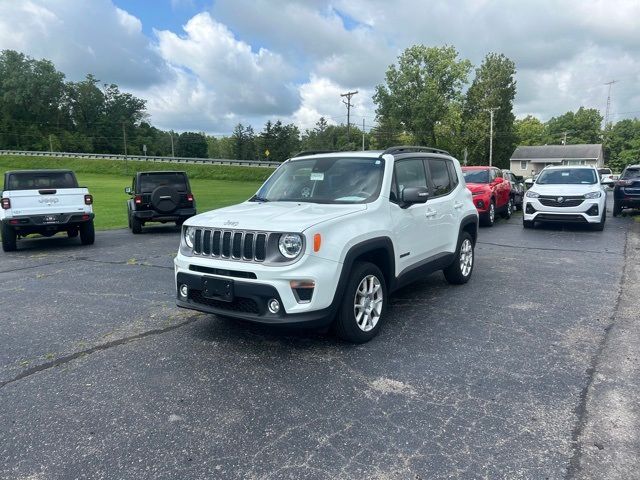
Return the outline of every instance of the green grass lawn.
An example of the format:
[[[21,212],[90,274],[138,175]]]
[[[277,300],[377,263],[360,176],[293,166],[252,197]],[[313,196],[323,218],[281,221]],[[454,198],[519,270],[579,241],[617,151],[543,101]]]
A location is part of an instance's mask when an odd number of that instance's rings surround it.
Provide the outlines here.
[[[192,191],[196,199],[197,209],[199,213],[244,201],[254,194],[262,183],[273,170],[268,168],[197,165],[164,164],[141,162],[128,162],[126,166],[123,161],[60,159],[33,157],[10,157],[0,156],[0,168],[2,172],[17,169],[54,168],[67,168],[75,171],[81,186],[87,187],[94,198],[95,225],[97,229],[110,229],[127,227],[127,213],[126,202],[129,197],[123,189],[131,184],[134,171],[165,170],[185,170],[189,175]]]

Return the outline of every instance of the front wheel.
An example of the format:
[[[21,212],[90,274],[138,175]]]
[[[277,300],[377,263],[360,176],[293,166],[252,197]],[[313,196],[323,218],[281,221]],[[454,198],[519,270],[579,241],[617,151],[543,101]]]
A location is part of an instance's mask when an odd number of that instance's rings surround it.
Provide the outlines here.
[[[615,217],[619,216],[622,212],[622,206],[620,202],[614,199],[613,210],[613,216]]]
[[[495,201],[491,199],[491,203],[490,203],[488,212],[482,216],[481,216],[480,220],[482,225],[484,226],[491,227],[494,225],[495,221]]]
[[[526,229],[533,229],[534,227],[534,221],[528,220],[523,220],[523,228]]]
[[[462,284],[467,283],[471,276],[474,264],[474,244],[471,235],[467,232],[464,231],[459,241],[454,260],[450,266],[443,270],[445,278],[450,284]]]
[[[385,280],[379,268],[374,264],[367,262],[359,262],[354,265],[345,290],[334,324],[337,335],[342,339],[354,343],[363,343],[372,339],[378,332],[382,323],[386,308],[387,296],[387,289]]]
[[[600,222],[596,223],[597,224],[592,224],[592,229],[596,231],[603,231],[605,226],[606,218],[606,210],[604,210],[601,218]]]
[[[10,226],[3,223],[1,232],[2,238],[2,243],[3,251],[8,252],[17,250],[17,236],[15,230]]]
[[[89,221],[81,224],[79,234],[80,232],[80,238],[82,245],[92,245],[95,240],[95,231],[93,219]]]

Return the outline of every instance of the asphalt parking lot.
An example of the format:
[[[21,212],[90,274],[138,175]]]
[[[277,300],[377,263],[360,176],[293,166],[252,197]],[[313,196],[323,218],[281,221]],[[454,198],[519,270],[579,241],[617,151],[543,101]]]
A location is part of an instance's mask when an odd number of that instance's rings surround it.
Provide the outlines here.
[[[519,216],[481,230],[473,279],[466,286],[450,287],[438,273],[394,295],[387,322],[377,339],[355,347],[318,332],[277,330],[175,309],[172,261],[178,243],[177,229],[159,227],[136,237],[125,230],[99,232],[95,246],[83,248],[64,237],[26,241],[16,254],[0,254],[0,478],[35,479],[80,478],[364,478],[387,479],[477,478],[583,478],[613,446],[596,442],[599,401],[590,389],[600,384],[596,373],[613,360],[616,313],[625,289],[625,266],[636,257],[638,226],[631,218],[609,218],[604,232],[555,227],[523,230]]]

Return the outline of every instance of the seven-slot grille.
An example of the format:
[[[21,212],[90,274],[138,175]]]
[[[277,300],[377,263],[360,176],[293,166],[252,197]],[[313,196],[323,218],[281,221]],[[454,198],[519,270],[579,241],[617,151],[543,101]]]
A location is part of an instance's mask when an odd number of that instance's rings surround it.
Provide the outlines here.
[[[267,243],[270,233],[246,231],[215,229],[196,228],[194,242],[193,253],[197,255],[209,256],[227,259],[261,262],[265,260],[266,256]]]
[[[580,205],[584,200],[584,196],[540,196],[538,199],[541,204],[546,206],[553,207],[575,207]]]

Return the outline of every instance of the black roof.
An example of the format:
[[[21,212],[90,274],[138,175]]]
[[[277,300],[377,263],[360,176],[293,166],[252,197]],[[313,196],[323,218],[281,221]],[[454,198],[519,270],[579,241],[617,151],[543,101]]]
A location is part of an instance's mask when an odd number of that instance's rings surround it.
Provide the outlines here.
[[[184,171],[163,170],[162,170],[158,171],[144,171],[136,172],[137,175],[144,174],[168,174],[166,173],[173,174],[186,174],[186,172]]]
[[[602,155],[602,144],[578,144],[574,145],[554,145],[532,146],[518,146],[512,155],[511,160],[551,159],[599,159]]]
[[[23,169],[21,170],[15,170],[7,171],[6,170],[5,175],[11,174],[22,173],[45,172],[72,172],[73,174],[73,170],[69,169]]]

